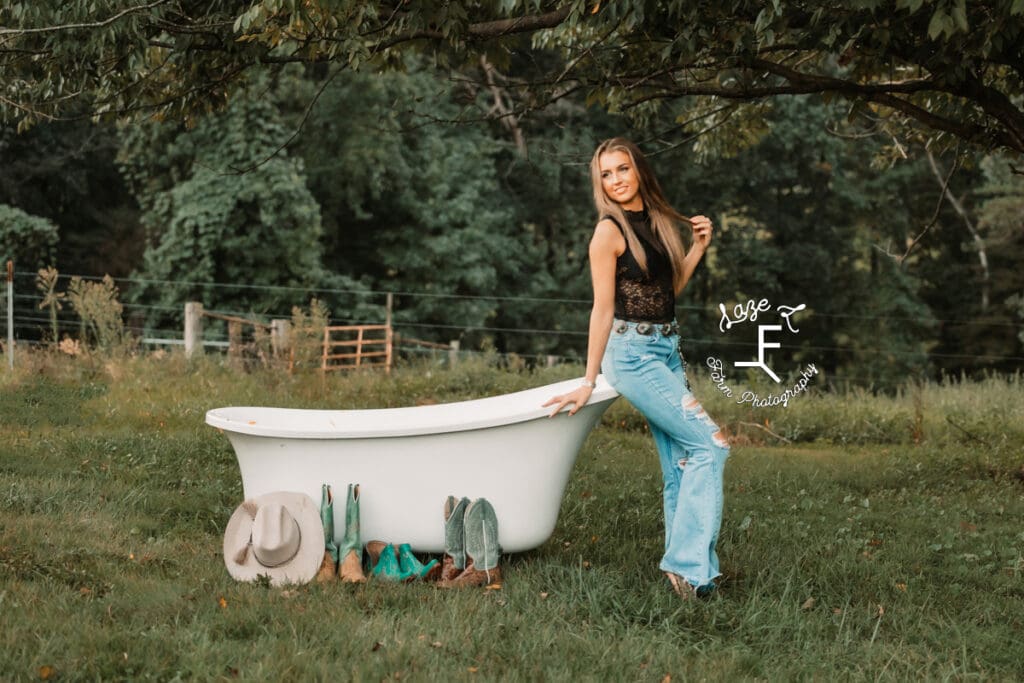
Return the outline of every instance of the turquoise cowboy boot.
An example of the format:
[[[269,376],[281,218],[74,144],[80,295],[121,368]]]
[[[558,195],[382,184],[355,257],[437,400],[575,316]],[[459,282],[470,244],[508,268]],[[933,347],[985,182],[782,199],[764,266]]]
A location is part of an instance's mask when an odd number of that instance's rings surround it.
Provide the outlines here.
[[[442,564],[440,579],[442,583],[447,583],[456,577],[465,569],[466,560],[464,524],[465,510],[470,502],[468,498],[457,499],[453,496],[448,496],[444,505],[445,543],[445,553]]]
[[[380,551],[379,558],[371,571],[372,576],[386,581],[399,582],[404,582],[416,578],[414,575],[403,570],[400,564],[396,550],[392,544],[388,543]]]
[[[404,543],[399,546],[398,552],[399,560],[399,564],[402,571],[409,574],[416,579],[427,581],[432,581],[437,579],[441,572],[441,567],[436,559],[432,559],[426,564],[420,563],[413,553],[410,544]]]
[[[320,511],[321,520],[323,525],[325,541],[325,551],[321,566],[316,577],[317,582],[325,582],[333,580],[337,572],[338,554],[338,548],[334,540],[334,529],[333,496],[329,485],[322,484],[322,497]]]
[[[367,580],[362,569],[362,546],[359,536],[360,532],[359,513],[359,485],[349,484],[346,502],[345,521],[345,534],[338,547],[339,573],[342,581],[348,583],[363,583]]]
[[[474,501],[467,507],[464,521],[466,554],[469,560],[466,569],[450,582],[450,587],[484,586],[500,587],[502,579],[498,563],[500,555],[500,547],[498,541],[498,526],[496,514],[492,506],[486,499],[481,498]]]

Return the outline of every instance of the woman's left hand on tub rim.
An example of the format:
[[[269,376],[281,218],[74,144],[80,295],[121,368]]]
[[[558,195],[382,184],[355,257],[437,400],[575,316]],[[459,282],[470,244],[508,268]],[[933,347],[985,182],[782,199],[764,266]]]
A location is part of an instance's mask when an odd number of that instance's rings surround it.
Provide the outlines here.
[[[582,385],[571,392],[565,394],[554,396],[541,406],[544,407],[557,404],[553,411],[548,416],[552,417],[558,414],[567,404],[575,404],[570,409],[568,414],[573,415],[583,406],[587,403],[593,391],[592,388],[586,385]]]

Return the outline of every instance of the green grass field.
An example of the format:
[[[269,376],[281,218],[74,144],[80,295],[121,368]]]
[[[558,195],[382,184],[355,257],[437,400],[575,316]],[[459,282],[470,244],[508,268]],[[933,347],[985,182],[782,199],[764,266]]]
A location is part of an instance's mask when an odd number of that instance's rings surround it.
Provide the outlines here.
[[[0,378],[0,674],[4,680],[427,680],[445,676],[456,680],[873,679],[1019,679],[1024,677],[1024,405],[1019,378],[915,387],[893,398],[860,393],[808,396],[787,408],[737,411],[702,377],[693,386],[735,441],[726,473],[726,509],[720,548],[725,576],[720,593],[706,602],[679,603],[657,570],[662,536],[660,477],[652,442],[641,420],[623,400],[614,405],[579,454],[553,538],[534,552],[503,558],[505,581],[501,590],[444,592],[427,585],[306,586],[285,590],[234,582],[220,558],[223,527],[242,495],[239,474],[229,442],[202,422],[206,409],[231,403],[315,407],[381,407],[491,395],[578,375],[578,367],[518,374],[471,362],[453,369],[422,367],[328,379],[269,372],[239,373],[210,360],[191,366],[174,356],[110,363],[39,358]]]

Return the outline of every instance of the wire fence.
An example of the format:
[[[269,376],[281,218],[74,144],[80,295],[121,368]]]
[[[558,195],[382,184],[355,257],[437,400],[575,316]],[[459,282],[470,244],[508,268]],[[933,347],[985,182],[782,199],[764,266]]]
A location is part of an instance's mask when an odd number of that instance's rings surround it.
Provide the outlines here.
[[[515,327],[454,320],[439,321],[410,319],[407,315],[393,319],[393,327],[401,336],[457,339],[467,333],[499,334],[508,339],[543,336],[558,347],[558,353],[520,353],[460,347],[461,356],[486,355],[548,363],[585,360],[587,338],[586,321],[591,303],[589,299],[495,295],[474,295],[416,291],[359,290],[236,283],[177,281],[119,277],[115,282],[123,294],[141,286],[184,286],[224,293],[246,291],[289,295],[297,306],[306,305],[312,297],[334,296],[382,306],[389,294],[410,303],[419,300],[459,300],[530,306],[539,319],[554,319],[559,315],[540,315],[544,310],[569,311],[582,323],[569,330],[539,326]],[[43,306],[44,296],[36,285],[36,273],[14,271],[13,320],[14,337],[22,343],[33,343],[57,335],[81,336],[82,323],[65,300],[60,311]],[[1023,355],[1000,353],[959,353],[865,346],[778,342],[780,352],[914,358],[926,357],[929,361],[944,361],[1004,367],[1024,363]],[[181,322],[186,301],[174,306],[122,301],[125,330],[147,345],[179,345],[185,342]],[[856,320],[872,326],[886,324],[945,325],[1014,334],[1022,325],[991,317],[967,319],[884,315],[814,310],[814,318]],[[687,334],[685,344],[704,349],[712,347],[737,354],[756,353],[759,344],[755,335],[745,339],[726,339],[715,330],[712,334]],[[274,319],[291,319],[291,304],[286,310],[260,311],[206,309],[213,314],[242,317],[267,323]],[[678,304],[678,309],[710,321],[720,319],[719,305]],[[220,349],[228,346],[228,333],[225,327],[213,325],[204,330],[204,345]],[[355,325],[380,324],[382,319],[357,319],[349,317],[330,317],[328,325]],[[103,280],[98,276],[61,274],[58,281],[65,283],[76,277],[92,282]],[[402,349],[408,355],[433,354],[434,350],[410,346]],[[156,326],[145,323],[151,318],[173,321],[173,325]],[[0,303],[0,310],[6,309],[6,303]]]

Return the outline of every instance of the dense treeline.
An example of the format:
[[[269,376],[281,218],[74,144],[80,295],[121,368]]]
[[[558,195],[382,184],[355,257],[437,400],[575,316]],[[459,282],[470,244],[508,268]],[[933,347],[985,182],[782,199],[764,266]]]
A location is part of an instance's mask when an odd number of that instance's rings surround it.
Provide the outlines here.
[[[571,95],[532,115],[507,114],[515,93],[486,60],[474,73],[443,70],[425,61],[406,71],[328,73],[321,68],[294,65],[271,76],[255,75],[224,109],[187,125],[150,119],[127,126],[78,122],[40,124],[19,134],[10,125],[0,133],[1,246],[26,270],[53,264],[65,273],[129,275],[154,281],[124,288],[133,301],[153,306],[147,324],[168,325],[183,301],[197,298],[213,308],[280,315],[307,301],[290,290],[204,288],[206,281],[334,290],[325,298],[336,320],[380,320],[383,300],[366,292],[396,291],[395,320],[416,337],[462,340],[465,347],[524,353],[582,353],[583,337],[502,330],[585,330],[589,289],[585,251],[594,221],[586,162],[598,140],[621,133],[636,139],[648,151],[673,203],[684,213],[706,213],[720,226],[713,246],[678,308],[695,360],[712,354],[731,359],[750,358],[754,339],[721,335],[718,306],[766,298],[773,304],[805,304],[799,331],[778,354],[819,365],[832,376],[885,386],[927,373],[1017,369],[1021,357],[1024,277],[1016,266],[1023,251],[1024,184],[1001,156],[962,152],[936,156],[923,147],[906,146],[894,161],[889,137],[832,131],[845,106],[813,95],[780,99],[747,123],[734,151],[664,136],[675,124],[672,109],[646,111],[642,123],[601,109]],[[456,296],[402,296],[403,292]]]

